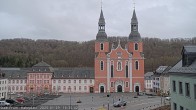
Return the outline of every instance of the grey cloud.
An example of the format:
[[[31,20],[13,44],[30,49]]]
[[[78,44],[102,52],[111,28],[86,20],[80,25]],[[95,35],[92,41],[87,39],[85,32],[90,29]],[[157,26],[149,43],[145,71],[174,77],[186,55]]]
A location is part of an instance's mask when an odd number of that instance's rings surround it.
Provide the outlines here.
[[[80,41],[89,40],[95,39],[97,32],[97,24],[100,12],[100,0],[0,0],[0,39],[9,38],[21,37],[25,38],[40,39],[49,39],[74,40]],[[196,3],[192,0],[136,0],[136,11],[139,22],[139,30],[142,36],[165,38],[178,37],[195,37],[196,35],[195,26],[196,28]],[[128,36],[130,32],[130,25],[133,8],[133,3],[129,0],[103,0],[103,8],[104,14],[106,21],[106,29],[108,36]]]

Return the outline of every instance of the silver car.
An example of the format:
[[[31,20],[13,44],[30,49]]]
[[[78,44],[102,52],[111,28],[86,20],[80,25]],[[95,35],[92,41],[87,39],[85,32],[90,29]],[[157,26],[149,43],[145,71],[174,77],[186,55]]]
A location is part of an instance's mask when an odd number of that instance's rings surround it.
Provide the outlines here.
[[[10,103],[8,103],[5,101],[0,101],[0,107],[4,106],[2,107],[6,106],[10,106]]]
[[[113,106],[116,107],[126,106],[127,102],[125,101],[118,101],[114,103]]]

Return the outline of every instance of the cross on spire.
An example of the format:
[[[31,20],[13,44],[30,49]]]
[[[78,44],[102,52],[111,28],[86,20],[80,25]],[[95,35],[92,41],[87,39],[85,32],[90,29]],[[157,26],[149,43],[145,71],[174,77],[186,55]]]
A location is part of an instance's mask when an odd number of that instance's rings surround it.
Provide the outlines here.
[[[101,1],[101,10],[102,8],[102,3],[103,5],[102,0]]]
[[[135,1],[136,0],[133,0],[134,10],[135,8],[135,3],[136,5]]]

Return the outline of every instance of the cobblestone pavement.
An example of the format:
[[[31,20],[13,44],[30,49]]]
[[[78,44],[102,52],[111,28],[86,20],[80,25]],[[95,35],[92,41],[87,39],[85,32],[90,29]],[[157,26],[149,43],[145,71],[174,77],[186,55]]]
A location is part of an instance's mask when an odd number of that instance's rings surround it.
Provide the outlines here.
[[[140,96],[137,98],[133,98],[135,94],[133,93],[111,93],[110,97],[107,97],[107,94],[63,94],[63,95],[59,97],[49,101],[41,105],[65,105],[69,106],[70,104],[73,105],[78,105],[78,110],[108,110],[108,104],[109,106],[109,110],[147,110],[159,107],[160,105],[161,107],[161,98],[157,96],[152,97],[150,98],[147,96]],[[115,102],[119,100],[119,99],[127,102],[127,106],[120,108],[114,108],[113,106],[113,102]],[[164,98],[162,98],[162,106],[165,101],[164,102]],[[79,100],[83,102],[81,103],[75,103]],[[166,103],[168,103],[167,101]]]

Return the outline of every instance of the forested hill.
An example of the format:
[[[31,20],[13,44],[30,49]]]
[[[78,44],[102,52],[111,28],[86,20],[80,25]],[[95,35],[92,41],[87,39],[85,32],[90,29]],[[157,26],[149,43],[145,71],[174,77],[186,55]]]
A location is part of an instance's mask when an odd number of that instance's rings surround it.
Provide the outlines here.
[[[49,64],[54,67],[94,67],[94,59],[95,55],[94,50],[94,40],[90,41],[82,42],[71,41],[55,40],[41,40],[21,39],[3,39],[5,40],[0,40],[0,67],[30,67],[43,59]],[[181,50],[183,45],[196,45],[196,38],[188,39],[169,39],[147,38],[143,38],[145,59],[145,71],[152,71],[161,65],[174,65],[181,57]],[[122,47],[127,42],[127,38],[125,37],[109,37],[109,41],[117,43],[119,38],[121,41]]]

